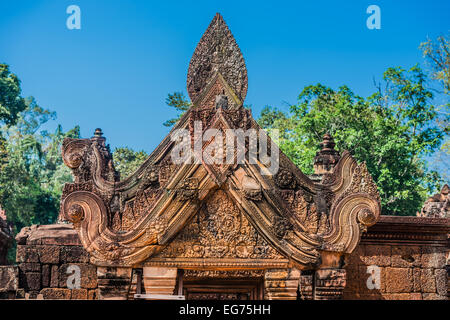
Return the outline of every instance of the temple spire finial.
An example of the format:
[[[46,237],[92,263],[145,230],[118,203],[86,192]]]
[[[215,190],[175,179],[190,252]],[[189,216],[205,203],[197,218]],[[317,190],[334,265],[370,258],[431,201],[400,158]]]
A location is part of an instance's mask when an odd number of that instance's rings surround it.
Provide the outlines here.
[[[194,105],[211,90],[215,83],[220,79],[222,88],[220,90],[227,89],[229,96],[242,103],[244,100],[247,92],[248,84],[247,71],[243,56],[232,34],[220,13],[216,13],[212,21],[200,40],[195,50],[190,62],[187,78],[187,90],[190,98]]]
[[[334,149],[335,145],[336,145],[333,138],[328,132],[323,136],[323,140],[320,144],[322,150],[318,151],[314,159],[314,170],[315,174],[320,174],[329,173],[335,166],[340,159],[340,155],[338,151]]]

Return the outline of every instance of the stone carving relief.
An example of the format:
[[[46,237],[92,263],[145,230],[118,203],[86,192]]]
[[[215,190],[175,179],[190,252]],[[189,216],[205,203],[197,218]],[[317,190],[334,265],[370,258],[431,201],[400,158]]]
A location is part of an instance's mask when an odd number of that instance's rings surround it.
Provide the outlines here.
[[[168,247],[163,250],[157,257],[172,258],[180,257],[195,258],[217,258],[271,259],[282,258],[256,231],[250,224],[248,220],[241,212],[225,192],[221,190],[217,190],[206,202],[193,219],[177,236]]]
[[[211,81],[211,80],[217,73],[221,74],[226,82],[240,101],[244,101],[247,91],[247,72],[244,59],[240,50],[233,36],[227,26],[221,15],[217,14],[209,26],[200,40],[191,59],[188,72],[187,83],[188,92],[191,99],[195,104],[198,97]]]
[[[423,217],[446,218],[450,217],[450,189],[447,184],[442,187],[441,192],[430,197],[424,204],[420,212],[417,213],[417,216]]]
[[[377,189],[364,164],[358,164],[347,151],[341,155],[335,149],[331,136],[327,135],[315,159],[316,177],[310,178],[304,174],[280,151],[280,170],[274,176],[261,174],[267,167],[264,160],[258,163],[222,164],[195,163],[175,164],[170,159],[175,144],[169,134],[142,165],[130,176],[120,178],[113,165],[112,156],[99,128],[93,137],[89,139],[64,139],[62,151],[63,159],[74,175],[74,183],[65,185],[61,201],[60,220],[72,222],[86,250],[90,252],[94,263],[105,265],[133,266],[155,258],[216,259],[253,259],[256,267],[260,259],[280,259],[301,267],[319,266],[323,250],[349,254],[358,243],[361,232],[376,222],[380,214],[380,205]],[[189,95],[194,104],[177,123],[173,129],[187,129],[193,142],[197,121],[201,122],[203,132],[210,128],[225,130],[229,128],[260,129],[250,112],[242,106],[247,90],[247,73],[241,52],[221,16],[217,15],[200,41],[190,63],[187,82]],[[202,141],[203,152],[212,141]],[[245,154],[249,153],[249,139],[246,137]],[[223,150],[228,149],[225,140]],[[272,152],[269,142],[268,151]]]

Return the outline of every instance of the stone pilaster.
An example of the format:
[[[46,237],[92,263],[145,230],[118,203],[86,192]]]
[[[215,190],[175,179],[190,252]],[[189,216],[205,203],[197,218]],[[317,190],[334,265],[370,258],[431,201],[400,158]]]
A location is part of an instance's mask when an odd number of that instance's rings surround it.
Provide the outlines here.
[[[177,279],[177,273],[178,273],[176,268],[152,267],[143,267],[143,279],[145,291],[146,294],[163,295],[172,295],[176,294],[175,290]]]
[[[264,281],[265,287],[265,291],[264,295],[267,300],[297,300],[297,292],[299,284],[300,271],[294,268],[290,269],[270,269],[265,272]]]
[[[299,291],[300,299],[303,300],[313,300],[314,294],[313,296],[314,278],[313,270],[312,272],[308,272],[302,271],[300,276],[299,285]]]
[[[320,269],[315,272],[314,287],[314,300],[337,300],[342,298],[343,291],[345,287],[346,283],[346,269]]]
[[[131,276],[132,268],[112,267],[98,267],[97,270],[99,299],[102,300],[126,300],[128,296],[128,292],[130,288],[131,282]]]

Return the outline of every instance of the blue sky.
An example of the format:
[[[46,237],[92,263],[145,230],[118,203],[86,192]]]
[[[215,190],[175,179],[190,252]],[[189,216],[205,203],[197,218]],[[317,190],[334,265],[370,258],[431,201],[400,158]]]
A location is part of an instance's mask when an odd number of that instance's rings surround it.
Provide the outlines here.
[[[99,1],[87,0],[55,1],[22,0],[12,1],[0,0],[0,62],[7,63],[22,81],[23,95],[34,95],[40,105],[57,112],[59,118],[48,126],[50,130],[60,123],[65,131],[80,124],[83,137],[90,137],[96,127],[101,127],[112,147],[126,146],[151,152],[169,130],[161,124],[176,115],[164,104],[168,92],[181,91],[186,92],[186,75],[189,61],[197,43],[217,11],[221,12],[237,41],[246,61],[249,77],[249,90],[245,103],[252,105],[254,115],[258,115],[265,104],[287,109],[287,103],[294,103],[303,86],[319,82],[335,88],[346,83],[358,95],[366,96],[374,92],[373,78],[379,79],[387,67],[400,65],[407,67],[424,62],[417,46],[428,37],[434,38],[450,29],[450,1],[299,1],[157,1],[131,1],[119,0]],[[81,8],[81,30],[68,30],[66,26],[66,8],[73,3]],[[366,26],[366,8],[373,3],[381,8],[381,30],[369,30]]]

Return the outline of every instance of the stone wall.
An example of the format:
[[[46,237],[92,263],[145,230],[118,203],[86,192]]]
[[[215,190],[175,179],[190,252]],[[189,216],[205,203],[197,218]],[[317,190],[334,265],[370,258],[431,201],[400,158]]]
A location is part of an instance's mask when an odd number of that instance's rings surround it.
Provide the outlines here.
[[[89,263],[89,255],[82,246],[76,232],[70,225],[60,224],[35,226],[25,228],[16,236],[17,246],[16,262],[18,266],[19,286],[23,291],[19,290],[18,297],[34,299],[96,299],[97,293],[97,268]],[[68,278],[74,273],[78,266],[80,273],[80,280],[79,285],[71,278],[68,285]]]
[[[446,269],[448,253],[448,235],[450,227],[450,219],[438,218],[398,217],[382,216],[380,221],[372,227],[363,236],[360,244],[350,256],[346,258],[347,284],[343,295],[343,299],[412,300],[447,299],[448,277]]]
[[[346,284],[343,295],[343,299],[374,299],[383,300],[400,299],[404,300],[417,299],[447,299],[448,281],[447,271],[449,250],[448,237],[450,230],[450,219],[438,218],[404,217],[394,217],[382,216],[380,221],[365,233],[360,244],[351,255],[346,258]],[[98,275],[100,275],[100,282],[105,280],[101,277],[102,272],[89,263],[89,256],[82,246],[76,233],[69,224],[26,227],[17,236],[17,266],[0,267],[0,298],[53,299],[97,299]],[[72,264],[79,267],[81,279],[79,289],[69,289],[67,283],[68,277],[67,270]],[[376,277],[379,270],[379,281],[370,281]],[[132,286],[136,286],[136,278]]]

